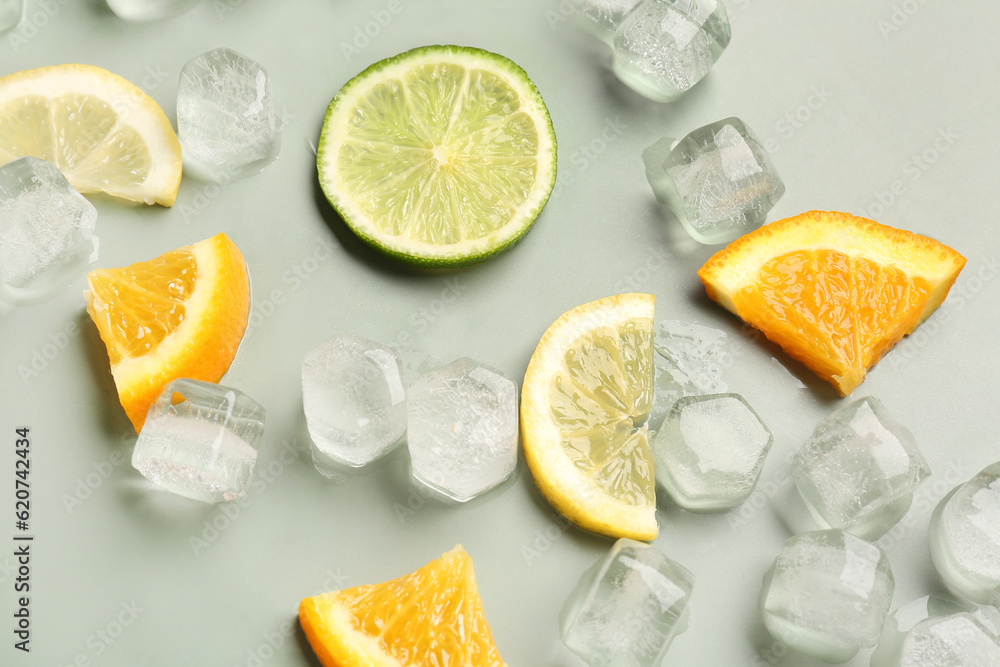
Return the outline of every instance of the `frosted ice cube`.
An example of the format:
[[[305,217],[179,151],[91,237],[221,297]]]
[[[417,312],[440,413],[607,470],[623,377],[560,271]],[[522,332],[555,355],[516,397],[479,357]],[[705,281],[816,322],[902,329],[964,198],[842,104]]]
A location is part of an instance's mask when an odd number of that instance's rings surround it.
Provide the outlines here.
[[[613,70],[622,81],[639,93],[655,101],[669,102],[682,95],[704,77],[720,56],[730,41],[731,35],[728,16],[721,0],[642,0],[622,20],[613,37]]]
[[[952,490],[937,506],[932,516],[929,529],[931,553],[935,565],[946,585],[954,592],[978,603],[1000,606],[1000,462],[989,466],[965,483]]]
[[[455,500],[462,502],[472,499],[499,484],[512,474],[516,466],[518,441],[518,405],[516,385],[498,371],[469,358],[463,358],[421,376],[409,387],[407,399],[407,443],[410,455],[413,475],[426,485]]]
[[[654,378],[653,407],[650,412],[649,424],[659,425],[678,399],[682,397],[725,392],[728,386],[721,379],[722,370],[728,363],[728,353],[723,349],[727,334],[718,330],[692,323],[670,320],[656,322],[653,346]]]
[[[150,410],[137,440],[132,457],[132,466],[149,480],[174,493],[190,498],[207,502],[229,501],[243,496],[249,487],[264,429],[265,409],[238,390],[214,384],[188,379],[178,379],[168,384]]]
[[[406,429],[406,396],[401,358],[395,351],[378,343],[354,335],[340,334],[319,345],[306,355],[302,367],[303,402],[310,437],[322,453],[350,466],[360,467],[385,454],[400,441]]]
[[[771,433],[743,397],[731,393],[681,398],[668,414],[653,441],[656,480],[663,486],[674,503],[685,509],[698,512],[724,511],[743,503],[754,489],[773,439]]]
[[[579,12],[589,20],[592,32],[602,40],[610,44],[616,30],[628,12],[638,4],[640,0],[573,0]]]
[[[686,569],[652,546],[627,539],[619,539],[606,556],[585,572],[565,604],[560,615],[561,637],[564,644],[594,667],[648,667],[659,664],[674,637],[686,630],[688,604],[694,583],[694,576]]]
[[[874,646],[879,638],[893,595],[894,581],[887,557],[878,547],[850,534],[835,529],[800,534],[788,539],[764,579],[760,602],[764,624],[774,637],[796,651],[830,662],[847,662],[862,648]]]
[[[898,608],[887,618],[876,650],[871,654],[870,667],[900,667],[905,664],[911,667],[929,667],[939,665],[935,662],[913,662],[911,654],[911,662],[901,662],[904,644],[911,631],[924,621],[964,613],[970,615],[976,623],[995,635],[1000,625],[1000,612],[994,607],[979,607],[969,602],[950,599],[934,595],[930,595],[920,598]],[[940,663],[949,665],[954,663]]]
[[[25,0],[0,0],[0,34],[17,26],[23,18],[24,14]]]
[[[46,161],[32,157],[21,157],[0,167],[0,282],[7,297],[26,298],[34,294],[44,294],[66,286],[85,271],[94,252],[96,240],[93,236],[97,215],[95,207],[71,186],[56,167]]]
[[[276,155],[279,148],[279,125],[267,72],[259,63],[228,48],[219,48],[200,55],[187,62],[181,72],[177,102],[178,135],[186,161],[200,176],[220,182],[225,182],[263,164]]]
[[[107,0],[107,4],[118,17],[131,21],[147,21],[163,19],[179,15],[189,10],[198,4],[201,0]]]
[[[761,226],[769,212],[785,192],[785,187],[769,156],[751,130],[739,118],[728,118],[694,130],[676,144],[669,138],[665,138],[645,150],[643,154],[648,179],[657,199],[671,209],[691,236],[700,243],[713,244],[729,242]]]
[[[909,431],[895,420],[876,398],[862,397],[836,410],[818,425],[810,438],[793,458],[792,476],[801,495],[820,527],[840,528],[870,540],[880,538],[905,515],[912,502],[913,491],[931,472]]]
[[[997,667],[1000,663],[1000,643],[995,633],[983,625],[972,613],[959,613],[950,616],[931,618],[920,622],[908,633],[903,641],[897,662],[889,663],[892,667]]]

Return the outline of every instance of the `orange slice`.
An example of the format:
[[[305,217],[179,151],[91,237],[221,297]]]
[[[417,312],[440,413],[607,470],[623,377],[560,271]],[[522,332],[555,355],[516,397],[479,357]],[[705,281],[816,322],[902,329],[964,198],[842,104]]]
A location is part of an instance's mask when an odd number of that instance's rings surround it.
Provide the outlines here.
[[[753,326],[836,388],[842,397],[851,393],[864,379],[867,371],[905,335],[909,334],[941,304],[966,261],[959,253],[935,240],[844,213],[813,211],[767,225],[738,239],[709,259],[698,274],[711,298]]]
[[[324,667],[415,667],[432,666],[475,667],[504,667],[484,615],[474,576],[472,560],[460,545],[412,573],[388,582],[337,591],[303,599],[298,612],[300,623],[311,646]]]
[[[98,269],[87,275],[89,290],[84,292],[88,311],[106,345],[120,401],[137,432],[141,429],[149,408],[167,383],[181,377],[217,383],[232,363],[246,327],[250,308],[250,285],[245,263],[239,250],[224,233],[212,238],[168,252],[154,259],[122,268]]]

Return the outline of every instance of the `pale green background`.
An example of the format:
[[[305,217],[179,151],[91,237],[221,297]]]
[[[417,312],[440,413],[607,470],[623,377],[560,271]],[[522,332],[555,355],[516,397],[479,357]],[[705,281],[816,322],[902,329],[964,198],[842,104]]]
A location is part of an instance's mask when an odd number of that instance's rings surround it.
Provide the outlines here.
[[[691,628],[672,646],[667,662],[676,665],[813,665],[786,652],[763,631],[756,609],[761,577],[787,536],[810,525],[787,477],[789,457],[838,401],[832,392],[771,346],[742,335],[738,322],[706,299],[694,273],[713,250],[686,240],[676,220],[658,215],[643,174],[640,151],[665,133],[676,137],[723,116],[738,115],[767,142],[788,189],[773,216],[824,208],[870,213],[885,223],[934,236],[965,253],[970,262],[943,309],[885,359],[857,393],[876,395],[913,430],[934,471],[903,524],[882,541],[897,575],[896,605],[940,588],[926,548],[926,525],[932,507],[946,491],[996,459],[998,348],[996,205],[999,5],[991,0],[729,1],[734,40],[704,84],[673,105],[654,105],[629,92],[610,75],[606,49],[562,19],[555,1],[403,0],[401,12],[350,59],[341,49],[387,2],[209,0],[182,18],[140,26],[120,22],[99,0],[31,2],[25,43],[0,35],[0,74],[74,60],[106,67],[144,86],[173,118],[178,72],[187,59],[212,48],[228,45],[267,66],[285,123],[280,158],[258,175],[219,189],[185,178],[174,209],[142,208],[98,199],[101,266],[120,266],[226,231],[243,250],[254,282],[254,326],[226,379],[267,407],[269,423],[258,470],[272,471],[238,516],[154,491],[127,463],[134,435],[115,398],[104,349],[84,312],[80,283],[49,303],[16,310],[0,319],[2,390],[2,545],[13,532],[13,429],[32,427],[33,653],[15,654],[7,629],[13,608],[9,547],[0,546],[0,664],[25,665],[237,665],[315,665],[292,621],[299,598],[326,589],[385,580],[411,570],[460,542],[473,554],[484,605],[502,654],[511,665],[580,665],[558,642],[557,613],[581,572],[608,549],[610,540],[559,527],[521,462],[516,480],[465,506],[447,506],[412,495],[402,450],[365,476],[329,482],[311,466],[301,412],[299,360],[310,347],[340,331],[411,345],[443,359],[475,356],[520,380],[534,346],[549,323],[572,306],[620,291],[653,291],[659,317],[696,321],[728,332],[728,387],[745,395],[774,431],[776,441],[752,504],[727,515],[697,516],[661,508],[658,547],[696,573]],[[559,140],[559,187],[532,232],[513,250],[484,265],[448,274],[416,274],[378,257],[355,241],[318,193],[312,151],[328,101],[353,74],[382,58],[427,43],[462,43],[502,52],[527,69],[549,105]],[[229,526],[197,554],[189,541],[213,521]],[[95,634],[131,617],[123,604],[142,609],[110,645]],[[70,512],[64,503],[89,476],[96,489]],[[54,356],[36,376],[20,378],[35,354]],[[910,160],[926,151],[931,159],[924,170]],[[851,665],[868,665],[865,651]]]

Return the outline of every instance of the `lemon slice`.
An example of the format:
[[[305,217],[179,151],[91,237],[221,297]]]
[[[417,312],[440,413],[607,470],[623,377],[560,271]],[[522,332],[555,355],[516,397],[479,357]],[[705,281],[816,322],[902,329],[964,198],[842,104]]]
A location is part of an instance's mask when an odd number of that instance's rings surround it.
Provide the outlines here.
[[[250,283],[242,253],[224,233],[205,240],[170,251],[156,258],[120,268],[94,270],[87,277],[89,288],[84,294],[88,311],[107,347],[111,368],[121,403],[137,432],[141,429],[149,409],[167,383],[180,377],[217,383],[232,364],[247,325],[250,308]]]
[[[154,100],[125,79],[98,67],[76,64],[67,64],[23,71],[0,78],[0,165],[25,155],[41,158],[57,166],[72,185],[81,193],[100,192],[138,202],[171,206],[175,200],[182,172],[181,148],[168,118]]]
[[[556,177],[556,139],[545,103],[525,72],[507,58],[481,49],[455,46],[425,46],[376,63],[347,83],[330,103],[322,129],[317,156],[320,185],[331,204],[360,238],[380,251],[407,263],[436,267],[477,263],[509,247],[528,231],[547,201]]]
[[[635,428],[650,412],[653,391],[652,330],[655,297],[648,294],[622,294],[582,305],[562,315],[544,334],[530,361],[524,378],[521,412],[524,457],[540,491],[564,516],[583,528],[610,536],[652,541],[657,535],[653,458],[645,426]]]

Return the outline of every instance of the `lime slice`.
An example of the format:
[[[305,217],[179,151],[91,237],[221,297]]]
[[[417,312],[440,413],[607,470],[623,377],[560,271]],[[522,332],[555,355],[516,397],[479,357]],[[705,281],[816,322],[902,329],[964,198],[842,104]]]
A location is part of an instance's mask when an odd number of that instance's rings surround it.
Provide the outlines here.
[[[427,46],[406,52],[374,64],[347,83],[330,103],[322,129],[317,160],[320,182],[328,200],[357,235],[375,248],[406,263],[435,267],[458,266],[482,261],[512,245],[527,232],[547,201],[556,178],[556,139],[545,103],[524,71],[505,57],[476,48],[456,46]]]
[[[523,455],[542,495],[567,518],[583,528],[610,536],[652,541],[656,537],[654,461],[645,425],[634,428],[648,416],[652,403],[652,327],[655,297],[648,294],[624,294],[581,305],[558,318],[543,335],[528,365],[523,385],[521,409]]]

